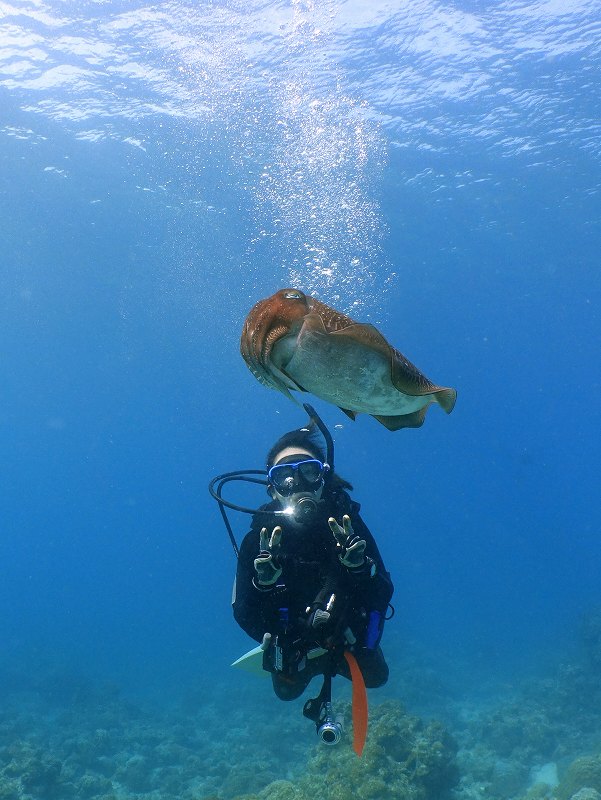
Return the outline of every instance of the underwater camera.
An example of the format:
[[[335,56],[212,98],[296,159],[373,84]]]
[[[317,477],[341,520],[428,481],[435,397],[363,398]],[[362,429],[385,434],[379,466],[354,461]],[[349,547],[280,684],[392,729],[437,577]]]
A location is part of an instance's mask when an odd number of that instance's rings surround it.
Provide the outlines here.
[[[342,716],[340,715],[334,717],[331,702],[325,702],[323,709],[323,720],[320,719],[317,726],[317,735],[322,743],[329,746],[338,744],[342,736],[343,731]]]
[[[307,700],[303,708],[303,715],[315,723],[317,736],[320,742],[325,745],[332,746],[339,743],[343,734],[343,715],[334,715],[332,706],[331,693],[332,673],[325,672],[322,689],[317,697]]]

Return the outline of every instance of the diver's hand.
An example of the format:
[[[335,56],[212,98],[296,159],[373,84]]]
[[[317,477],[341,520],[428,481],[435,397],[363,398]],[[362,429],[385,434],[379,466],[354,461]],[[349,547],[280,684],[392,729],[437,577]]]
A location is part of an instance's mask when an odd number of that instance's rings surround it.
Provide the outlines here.
[[[352,526],[350,516],[344,515],[342,521],[342,526],[332,517],[328,518],[328,523],[337,543],[338,555],[341,564],[349,569],[354,570],[362,568],[365,563],[365,557],[366,541],[354,533]]]
[[[258,586],[264,588],[273,585],[281,575],[282,571],[278,558],[281,543],[282,529],[280,526],[275,526],[270,536],[266,527],[262,528],[260,532],[260,552],[258,556],[254,561],[254,565],[256,573],[256,582]]]

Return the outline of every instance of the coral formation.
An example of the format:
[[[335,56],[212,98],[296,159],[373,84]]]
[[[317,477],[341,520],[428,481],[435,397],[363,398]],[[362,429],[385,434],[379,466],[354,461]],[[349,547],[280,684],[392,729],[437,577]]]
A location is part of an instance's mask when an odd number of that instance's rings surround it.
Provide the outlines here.
[[[275,781],[257,795],[242,794],[235,800],[311,800],[316,797],[325,800],[424,800],[432,796],[444,800],[458,781],[458,770],[455,762],[456,746],[452,738],[439,722],[425,723],[416,717],[407,714],[399,702],[389,700],[372,708],[368,738],[362,757],[358,759],[352,749],[350,735],[336,748],[316,747],[303,776],[293,785],[287,782]],[[346,727],[350,730],[350,707],[346,707]]]
[[[296,707],[281,704],[263,685],[236,680],[212,684],[209,698],[204,684],[177,706],[167,708],[158,700],[145,707],[120,697],[113,686],[97,686],[81,680],[70,683],[69,676],[40,675],[28,690],[22,683],[10,693],[5,690],[0,711],[0,800],[301,800],[528,800],[601,800],[601,676],[590,653],[582,650],[582,660],[566,663],[547,676],[512,687],[502,697],[492,691],[483,697],[455,697],[438,686],[434,703],[445,717],[445,725],[407,713],[399,701],[371,696],[369,734],[362,758],[357,758],[352,749],[351,705],[336,699],[336,712],[345,711],[345,737],[335,748],[318,745],[312,727]],[[411,688],[420,671],[412,670],[397,685],[412,702]],[[428,676],[428,686],[438,685]]]
[[[557,800],[570,800],[575,794],[584,789],[594,790],[601,793],[601,757],[597,756],[584,756],[576,759],[570,764],[565,774],[561,779],[556,791]]]
[[[588,661],[591,667],[598,669],[601,665],[601,608],[593,608],[583,615],[580,626],[580,638],[585,657]]]
[[[594,789],[590,788],[582,788],[572,796],[571,800],[601,800],[601,794]]]

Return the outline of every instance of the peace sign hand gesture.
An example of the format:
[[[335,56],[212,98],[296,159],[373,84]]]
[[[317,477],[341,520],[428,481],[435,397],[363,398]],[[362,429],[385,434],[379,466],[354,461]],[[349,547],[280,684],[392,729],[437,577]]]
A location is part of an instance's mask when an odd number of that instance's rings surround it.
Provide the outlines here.
[[[365,562],[365,558],[366,540],[361,538],[353,532],[350,516],[344,515],[342,519],[342,527],[332,516],[328,520],[329,526],[337,542],[338,556],[341,564],[351,570],[356,570],[362,568]]]
[[[278,558],[280,549],[282,530],[281,526],[276,526],[269,536],[267,527],[263,527],[260,532],[260,552],[258,556],[254,561],[254,565],[256,573],[256,581],[259,587],[265,588],[273,585],[281,575],[282,569]]]

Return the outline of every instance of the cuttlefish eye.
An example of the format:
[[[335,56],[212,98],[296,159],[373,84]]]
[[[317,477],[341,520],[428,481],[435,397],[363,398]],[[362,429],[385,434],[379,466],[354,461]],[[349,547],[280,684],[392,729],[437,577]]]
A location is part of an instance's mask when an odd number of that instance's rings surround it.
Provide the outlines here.
[[[295,290],[291,289],[284,292],[284,299],[290,299],[301,300],[305,298],[304,293],[299,290]]]

